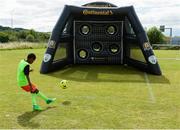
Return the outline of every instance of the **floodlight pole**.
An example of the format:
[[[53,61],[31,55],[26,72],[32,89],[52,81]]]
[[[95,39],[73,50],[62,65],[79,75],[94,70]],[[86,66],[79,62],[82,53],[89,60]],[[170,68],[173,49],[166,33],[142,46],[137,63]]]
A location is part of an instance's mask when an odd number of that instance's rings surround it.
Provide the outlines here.
[[[170,44],[172,44],[172,28],[166,28],[164,29],[169,29],[170,31]]]
[[[169,29],[170,31],[170,44],[172,44],[172,28],[165,28],[165,25],[161,25],[160,27],[160,31],[163,32],[166,30],[164,29]]]

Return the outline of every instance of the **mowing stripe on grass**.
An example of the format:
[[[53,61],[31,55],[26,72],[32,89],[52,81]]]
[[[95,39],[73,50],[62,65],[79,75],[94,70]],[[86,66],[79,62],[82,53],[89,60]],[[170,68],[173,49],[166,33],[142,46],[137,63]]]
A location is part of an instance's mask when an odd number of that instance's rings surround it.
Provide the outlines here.
[[[153,104],[154,102],[155,104],[156,100],[155,97],[153,93],[152,86],[150,84],[149,77],[148,79],[147,73],[144,72],[144,76],[146,83],[146,84],[148,88],[150,98]]]
[[[180,60],[180,58],[158,58],[158,60]]]
[[[180,59],[180,48],[178,51],[178,54],[176,55],[176,59]]]

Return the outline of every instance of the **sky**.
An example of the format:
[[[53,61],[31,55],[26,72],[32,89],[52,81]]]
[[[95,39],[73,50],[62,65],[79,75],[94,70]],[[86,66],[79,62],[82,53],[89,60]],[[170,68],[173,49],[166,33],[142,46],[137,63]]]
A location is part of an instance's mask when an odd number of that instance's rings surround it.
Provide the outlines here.
[[[58,19],[61,14],[64,5],[73,5],[80,6],[87,3],[96,1],[98,0],[0,0],[0,25],[5,26],[22,28],[31,29],[35,29],[36,31],[51,32]],[[129,6],[133,5],[138,16],[143,26],[147,28],[148,29],[151,27],[155,26],[159,28],[160,25],[165,25],[166,28],[171,28],[173,29],[173,36],[180,36],[180,0],[158,0],[160,1],[154,0],[104,0],[102,1],[109,2],[118,6],[118,7]],[[164,34],[168,36],[170,31],[167,29],[166,30]],[[101,1],[103,0],[99,0],[97,1]]]

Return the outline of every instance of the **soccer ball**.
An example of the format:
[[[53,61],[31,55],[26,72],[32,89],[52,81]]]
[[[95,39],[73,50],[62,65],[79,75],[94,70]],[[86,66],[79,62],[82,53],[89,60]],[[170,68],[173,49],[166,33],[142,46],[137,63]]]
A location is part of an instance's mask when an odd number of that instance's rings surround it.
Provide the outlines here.
[[[60,83],[60,87],[64,89],[68,88],[67,87],[67,80],[62,80]]]

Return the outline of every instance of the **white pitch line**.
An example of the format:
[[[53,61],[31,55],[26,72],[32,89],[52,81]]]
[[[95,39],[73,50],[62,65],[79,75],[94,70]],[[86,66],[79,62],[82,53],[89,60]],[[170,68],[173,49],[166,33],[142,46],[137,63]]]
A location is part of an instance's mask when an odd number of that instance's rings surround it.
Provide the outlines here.
[[[148,79],[147,73],[144,72],[144,79],[145,77],[146,84],[148,88],[149,93],[151,101],[153,102],[151,103],[155,103],[156,101],[155,97],[153,93],[152,86],[150,84],[149,77]]]

